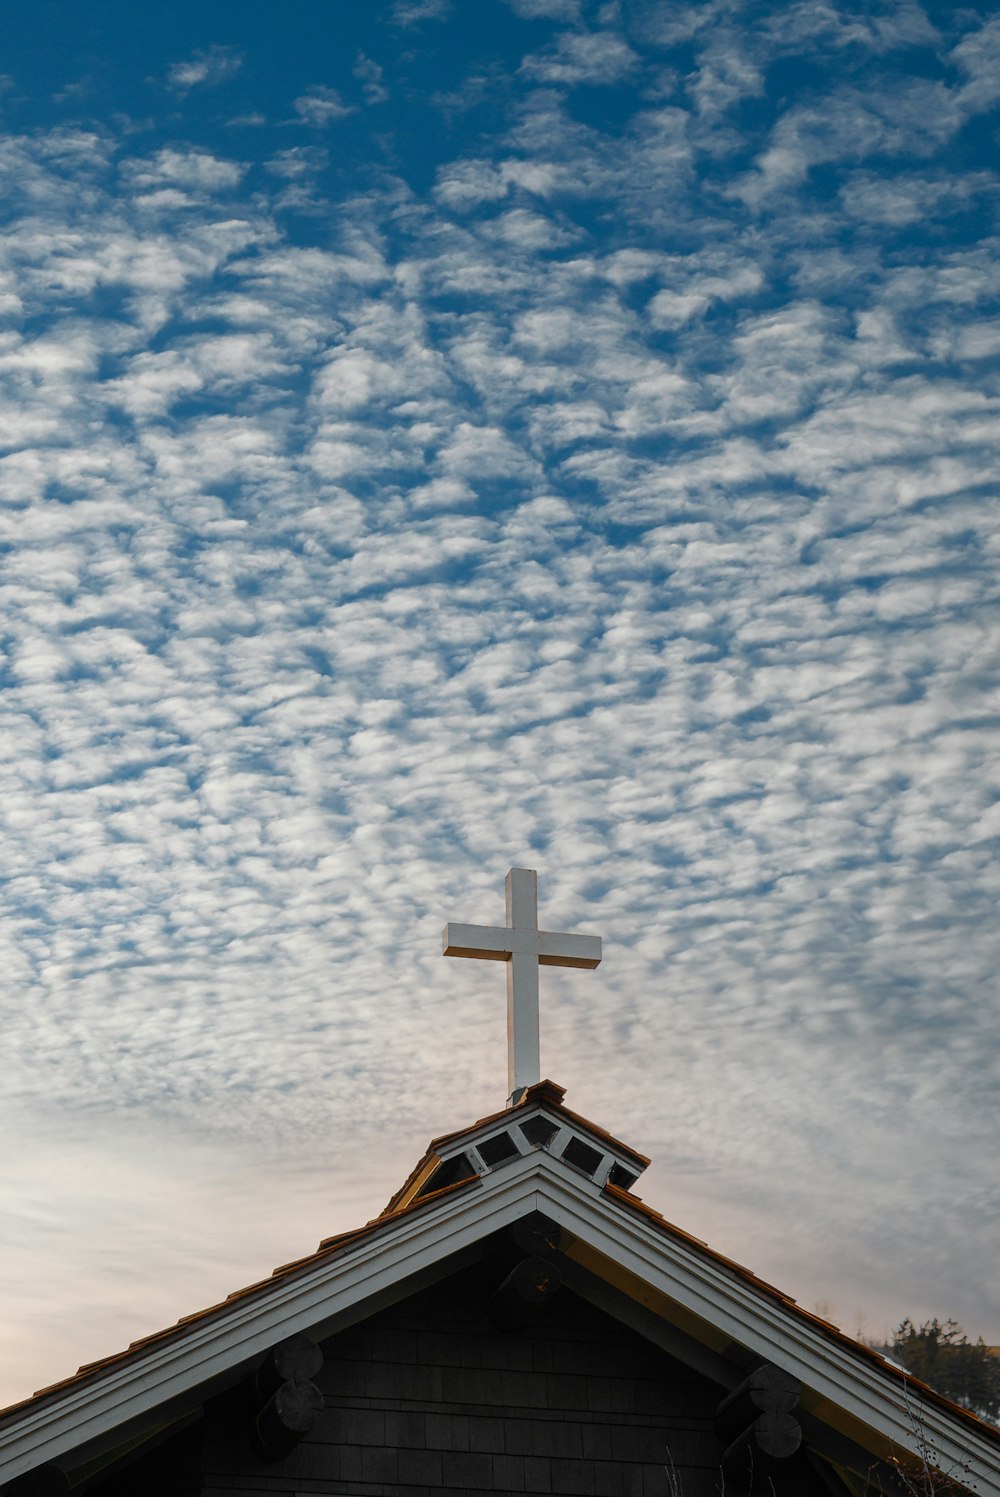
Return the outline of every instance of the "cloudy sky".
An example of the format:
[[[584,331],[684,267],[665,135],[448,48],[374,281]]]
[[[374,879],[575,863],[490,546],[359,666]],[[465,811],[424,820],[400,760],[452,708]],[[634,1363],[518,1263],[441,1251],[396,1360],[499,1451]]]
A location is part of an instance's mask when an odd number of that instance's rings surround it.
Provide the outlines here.
[[[543,973],[542,1071],[568,1087],[568,1103],[655,1157],[641,1192],[674,1220],[855,1331],[938,1314],[1000,1343],[997,1021],[1000,323],[997,268],[1000,20],[988,2],[923,7],[914,0],[327,0],[177,0],[170,5],[38,0],[4,17],[0,161],[0,654],[2,713],[3,1258],[0,1399],[12,1400],[221,1295],[378,1211],[432,1136],[502,1105],[506,1074],[503,972],[439,956],[444,920],[499,921],[508,866],[539,869],[542,925],[604,936],[599,971]]]

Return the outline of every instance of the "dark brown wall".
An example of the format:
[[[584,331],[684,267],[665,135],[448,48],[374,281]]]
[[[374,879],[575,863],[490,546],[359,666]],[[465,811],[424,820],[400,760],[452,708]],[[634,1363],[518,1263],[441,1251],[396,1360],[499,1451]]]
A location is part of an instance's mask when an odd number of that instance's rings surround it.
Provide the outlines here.
[[[685,1497],[707,1497],[715,1488],[720,1448],[710,1422],[721,1391],[563,1288],[531,1329],[514,1334],[495,1331],[484,1310],[486,1291],[477,1270],[470,1270],[325,1343],[326,1366],[317,1380],[325,1396],[325,1410],[310,1437],[294,1453],[270,1467],[240,1468],[239,1438],[219,1427],[206,1444],[206,1497],[242,1492],[355,1494],[361,1497],[419,1497],[431,1492],[576,1494],[580,1497],[656,1497],[670,1493],[667,1466],[673,1464]]]
[[[244,1389],[212,1405],[199,1431],[200,1497],[350,1493],[354,1497],[424,1497],[432,1493],[570,1494],[574,1497],[719,1497],[720,1445],[711,1418],[723,1390],[681,1365],[622,1325],[563,1288],[531,1329],[508,1335],[493,1329],[484,1309],[487,1287],[480,1269],[470,1269],[324,1343],[325,1367],[317,1378],[326,1404],[313,1431],[288,1457],[266,1464],[254,1452],[250,1434],[253,1412]],[[113,1482],[88,1489],[101,1497],[190,1497],[189,1435],[174,1474],[170,1444],[133,1465]]]

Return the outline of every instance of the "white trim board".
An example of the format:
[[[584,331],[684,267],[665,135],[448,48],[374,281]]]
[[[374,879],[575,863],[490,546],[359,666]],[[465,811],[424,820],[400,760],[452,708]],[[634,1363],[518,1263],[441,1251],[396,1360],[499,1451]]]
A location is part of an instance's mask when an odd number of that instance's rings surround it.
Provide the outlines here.
[[[813,1392],[914,1456],[929,1439],[943,1468],[969,1464],[965,1484],[975,1484],[980,1497],[1000,1497],[1000,1448],[940,1408],[912,1397],[908,1408],[903,1387],[712,1257],[658,1229],[655,1223],[610,1199],[597,1185],[560,1160],[539,1149],[512,1161],[492,1174],[397,1220],[390,1217],[374,1231],[188,1326],[184,1331],[10,1416],[0,1428],[0,1484],[40,1464],[112,1445],[127,1424],[136,1428],[201,1389],[230,1381],[256,1363],[276,1341],[302,1330],[322,1339],[440,1276],[485,1237],[536,1209],[550,1215],[586,1246],[764,1360],[777,1362]]]

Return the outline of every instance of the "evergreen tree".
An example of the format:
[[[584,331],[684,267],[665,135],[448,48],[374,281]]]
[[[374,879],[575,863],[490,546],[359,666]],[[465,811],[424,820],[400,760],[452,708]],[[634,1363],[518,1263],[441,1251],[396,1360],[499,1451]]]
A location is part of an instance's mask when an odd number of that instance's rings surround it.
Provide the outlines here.
[[[935,1317],[918,1328],[907,1317],[893,1334],[892,1354],[907,1370],[955,1402],[986,1419],[996,1422],[1000,1419],[1000,1358],[994,1357],[981,1339],[970,1342],[960,1324],[950,1319],[942,1325]]]

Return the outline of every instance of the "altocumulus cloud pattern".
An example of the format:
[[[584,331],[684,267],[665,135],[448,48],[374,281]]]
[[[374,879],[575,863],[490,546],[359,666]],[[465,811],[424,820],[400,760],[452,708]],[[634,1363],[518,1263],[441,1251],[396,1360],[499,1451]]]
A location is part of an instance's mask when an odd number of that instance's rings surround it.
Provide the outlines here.
[[[997,178],[1000,24],[991,6],[558,0],[399,0],[363,16],[292,5],[280,38],[262,16],[179,7],[168,32],[109,3],[47,46],[16,19],[3,104],[0,306],[4,890],[5,1116],[120,1117],[297,1152],[303,1138],[366,1128],[388,1191],[410,1156],[377,1153],[385,1128],[413,1143],[503,1100],[503,995],[497,972],[440,960],[443,920],[495,920],[510,863],[540,869],[543,923],[604,934],[599,974],[544,977],[543,1066],[587,1109],[657,1155],[667,1212],[682,1187],[728,1248],[776,1274],[809,1255],[815,1295],[830,1281],[875,1310],[953,1313],[1000,1340],[1000,1291],[991,1283],[997,1064],[998,377]]]

